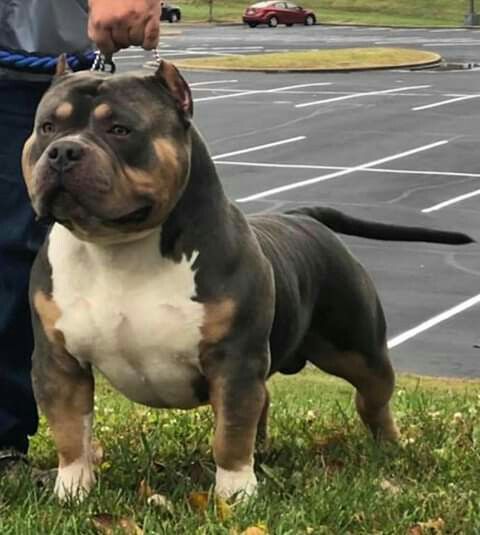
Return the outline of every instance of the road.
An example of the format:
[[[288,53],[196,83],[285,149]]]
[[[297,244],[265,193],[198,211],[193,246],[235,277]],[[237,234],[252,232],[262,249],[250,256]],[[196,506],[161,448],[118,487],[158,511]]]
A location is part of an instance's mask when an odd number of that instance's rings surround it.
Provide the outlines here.
[[[195,122],[206,138],[227,192],[245,212],[281,210],[300,204],[313,203],[336,207],[355,216],[397,223],[422,225],[466,231],[480,241],[480,153],[480,69],[454,71],[405,70],[362,73],[314,74],[279,74],[184,71],[192,87],[195,104]],[[378,242],[353,238],[344,239],[373,276],[387,315],[392,359],[397,370],[440,376],[480,377],[479,321],[480,299],[480,247],[476,244],[459,247],[425,244]],[[450,62],[477,62],[480,57],[480,32],[464,30],[400,30],[317,26],[313,28],[246,29],[241,27],[183,28],[181,35],[163,38],[161,53],[167,60],[199,54],[252,53],[265,50],[319,48],[330,46],[410,46],[440,52]],[[121,52],[117,60],[120,72],[138,67],[152,56],[135,49]]]

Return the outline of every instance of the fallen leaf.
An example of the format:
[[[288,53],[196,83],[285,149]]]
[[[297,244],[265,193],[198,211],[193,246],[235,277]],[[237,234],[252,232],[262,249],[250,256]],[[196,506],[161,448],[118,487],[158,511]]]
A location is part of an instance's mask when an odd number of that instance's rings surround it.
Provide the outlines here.
[[[225,500],[218,496],[217,495],[215,499],[216,511],[217,515],[220,520],[223,521],[231,517],[232,516],[232,512],[231,508]]]
[[[174,508],[173,504],[166,496],[159,494],[153,494],[147,498],[147,504],[156,507],[164,509],[173,515],[174,512]]]
[[[188,497],[188,502],[190,506],[195,512],[199,513],[203,513],[207,510],[209,501],[209,492],[191,492]]]
[[[363,512],[355,513],[353,516],[354,521],[360,524],[361,524],[365,523],[366,519],[365,513],[362,511]]]
[[[265,525],[257,525],[255,526],[249,527],[240,534],[243,535],[268,535],[268,531]]]
[[[123,517],[119,518],[109,514],[97,514],[91,518],[93,525],[98,532],[103,535],[113,535],[120,530],[126,535],[143,535],[144,533],[142,529],[137,525],[133,519]]]
[[[413,526],[408,529],[407,535],[421,535],[430,534],[441,535],[445,527],[445,521],[440,517],[436,519],[431,519],[425,522],[419,522]]]
[[[137,492],[138,497],[141,499],[147,499],[153,495],[154,491],[149,485],[145,479],[142,479],[139,485]]]
[[[390,494],[395,495],[399,494],[401,492],[401,488],[397,485],[393,484],[393,483],[386,479],[385,479],[380,482],[380,486],[382,490]]]
[[[206,492],[192,492],[188,497],[188,501],[193,511],[204,514],[207,510],[210,502],[210,493]],[[231,517],[232,513],[231,508],[225,500],[218,496],[215,496],[215,511],[217,516],[219,520],[223,521]]]
[[[428,521],[424,522],[419,522],[418,524],[422,529],[426,530],[430,530],[434,532],[435,534],[439,534],[442,533],[443,529],[445,528],[445,524],[444,520],[440,517],[436,519],[429,519]]]

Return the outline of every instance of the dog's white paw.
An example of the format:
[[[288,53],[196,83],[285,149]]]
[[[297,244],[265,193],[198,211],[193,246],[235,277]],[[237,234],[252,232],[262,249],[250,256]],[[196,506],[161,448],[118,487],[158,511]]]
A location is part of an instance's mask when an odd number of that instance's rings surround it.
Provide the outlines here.
[[[95,484],[95,477],[92,465],[81,458],[68,465],[58,469],[58,473],[55,484],[54,492],[60,501],[65,501],[69,499],[75,499],[79,501],[84,499]]]
[[[215,493],[223,498],[230,498],[236,495],[239,499],[255,495],[257,486],[257,480],[252,465],[247,465],[237,471],[229,471],[217,466],[216,475],[216,482]]]

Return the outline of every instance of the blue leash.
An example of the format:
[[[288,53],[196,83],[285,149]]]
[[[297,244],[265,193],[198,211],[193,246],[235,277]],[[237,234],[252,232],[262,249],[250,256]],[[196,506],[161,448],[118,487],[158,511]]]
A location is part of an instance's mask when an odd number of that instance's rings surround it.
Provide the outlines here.
[[[25,52],[12,51],[4,50],[0,50],[0,67],[42,74],[54,74],[58,59],[57,57],[47,56],[31,55]],[[90,69],[94,63],[97,54],[93,51],[86,54],[67,54],[67,62],[70,68],[75,71]]]

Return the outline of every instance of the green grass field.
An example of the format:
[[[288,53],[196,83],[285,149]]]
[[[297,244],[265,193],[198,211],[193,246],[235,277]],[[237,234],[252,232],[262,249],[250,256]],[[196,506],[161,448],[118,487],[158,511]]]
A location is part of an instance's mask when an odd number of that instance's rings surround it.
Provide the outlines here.
[[[149,409],[129,402],[114,392],[101,379],[97,388],[95,434],[106,452],[98,469],[99,483],[93,493],[81,505],[69,504],[60,507],[49,491],[33,489],[26,476],[0,480],[0,531],[1,535],[86,534],[204,534],[247,535],[352,534],[399,534],[403,535],[476,534],[480,533],[480,506],[478,476],[480,469],[480,382],[445,381],[422,378],[403,377],[399,381],[393,405],[402,436],[400,444],[378,446],[369,436],[358,420],[352,406],[352,389],[346,384],[310,369],[294,377],[275,377],[269,386],[272,394],[270,449],[257,459],[257,472],[260,482],[259,497],[226,510],[223,504],[212,504],[203,512],[189,506],[190,494],[208,491],[213,481],[214,469],[210,451],[212,416],[208,408],[186,412]],[[39,467],[55,466],[54,449],[43,421],[39,434],[34,439],[31,454],[32,462]],[[142,480],[169,500],[169,507],[149,505],[138,489]],[[122,518],[124,529],[99,527]]]
[[[228,70],[262,70],[267,71],[288,70],[345,70],[387,68],[432,63],[441,59],[439,55],[431,52],[408,49],[373,47],[375,48],[357,48],[318,50],[310,50],[289,52],[228,56],[217,56],[206,58],[183,59],[176,62],[177,67],[182,68],[223,69]]]
[[[299,0],[297,4],[315,10],[319,23],[355,23],[381,25],[414,26],[458,26],[463,24],[463,18],[468,9],[468,0],[417,0],[413,1],[399,0]],[[241,21],[241,17],[245,7],[249,4],[249,0],[243,1],[213,0],[213,16],[215,21]],[[182,8],[185,21],[207,21],[209,14],[209,0],[178,0],[177,4]]]

